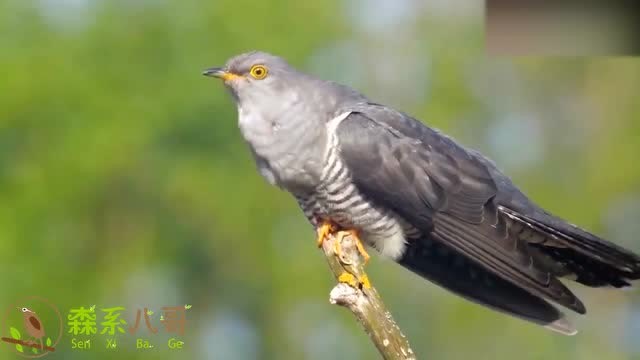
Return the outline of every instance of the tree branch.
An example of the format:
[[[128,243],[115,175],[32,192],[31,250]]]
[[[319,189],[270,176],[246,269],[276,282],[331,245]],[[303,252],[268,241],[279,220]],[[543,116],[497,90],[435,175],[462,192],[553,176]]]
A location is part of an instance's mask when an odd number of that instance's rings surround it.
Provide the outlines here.
[[[383,359],[396,360],[404,360],[417,359],[407,340],[384,305],[376,289],[371,286],[364,270],[364,261],[357,249],[355,240],[350,234],[342,238],[340,254],[335,251],[335,245],[338,240],[336,236],[332,235],[323,242],[322,248],[327,259],[329,266],[335,277],[339,282],[332,290],[330,294],[330,303],[345,307],[351,311],[369,336],[381,355]]]
[[[21,340],[6,337],[2,337],[1,340],[5,342],[15,344],[19,344],[23,346],[34,348],[41,349],[40,345],[30,341],[29,342]],[[49,352],[54,352],[55,348],[47,346],[44,346],[44,350],[51,351]]]

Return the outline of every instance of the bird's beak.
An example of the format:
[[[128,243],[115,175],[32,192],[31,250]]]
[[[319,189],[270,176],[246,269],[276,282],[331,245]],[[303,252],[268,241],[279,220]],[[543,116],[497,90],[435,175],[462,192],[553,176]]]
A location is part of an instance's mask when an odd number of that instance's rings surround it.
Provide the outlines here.
[[[222,79],[226,82],[240,77],[242,76],[234,74],[230,72],[229,72],[223,68],[218,67],[215,67],[207,69],[201,73],[205,76],[208,76]]]

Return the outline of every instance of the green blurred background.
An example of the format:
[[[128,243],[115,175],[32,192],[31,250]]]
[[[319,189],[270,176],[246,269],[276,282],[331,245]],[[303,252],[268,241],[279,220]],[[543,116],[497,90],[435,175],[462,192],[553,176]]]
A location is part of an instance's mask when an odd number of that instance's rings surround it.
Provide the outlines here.
[[[164,305],[190,304],[184,350],[168,350],[162,341],[153,350],[135,350],[135,337],[124,335],[116,352],[104,349],[104,336],[96,335],[91,351],[72,350],[67,327],[53,359],[373,359],[378,354],[347,311],[328,304],[328,292],[334,284],[311,229],[289,195],[267,185],[258,175],[237,129],[235,107],[220,83],[199,75],[205,67],[223,64],[229,56],[256,48],[284,56],[298,68],[357,87],[377,101],[398,107],[490,156],[533,198],[549,210],[615,242],[640,252],[640,60],[629,58],[501,58],[484,54],[483,5],[475,1],[362,0],[296,1],[217,0],[213,1],[126,0],[0,0],[0,310],[29,295],[39,295],[57,304],[65,318],[69,308],[126,306],[125,318],[130,322],[140,306],[157,310]],[[421,359],[640,359],[640,298],[639,293],[575,288],[589,309],[588,317],[571,316],[582,331],[577,337],[563,337],[461,300],[384,260],[373,259],[369,274]],[[0,359],[18,358],[6,344],[0,343]]]

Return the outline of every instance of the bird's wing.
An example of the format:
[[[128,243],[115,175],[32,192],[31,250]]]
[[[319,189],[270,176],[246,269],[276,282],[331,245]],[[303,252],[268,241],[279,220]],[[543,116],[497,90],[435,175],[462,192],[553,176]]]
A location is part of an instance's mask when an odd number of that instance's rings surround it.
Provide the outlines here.
[[[41,324],[39,320],[33,316],[30,316],[29,319],[29,321],[33,327],[34,328],[37,330],[40,330],[41,328]]]
[[[585,312],[584,304],[552,274],[539,268],[530,254],[526,243],[522,243],[517,236],[511,236],[505,216],[499,212],[493,201],[497,193],[497,186],[484,163],[447,137],[425,126],[411,117],[386,107],[373,104],[367,104],[349,109],[351,113],[336,127],[341,157],[347,167],[358,190],[372,202],[393,211],[415,227],[491,272],[536,296],[542,296],[581,313]]]

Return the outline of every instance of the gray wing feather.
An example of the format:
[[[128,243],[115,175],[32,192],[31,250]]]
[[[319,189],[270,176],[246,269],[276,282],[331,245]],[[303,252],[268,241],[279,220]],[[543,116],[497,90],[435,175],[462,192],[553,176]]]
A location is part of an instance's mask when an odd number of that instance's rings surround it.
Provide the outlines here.
[[[364,104],[350,109],[352,113],[337,127],[341,157],[350,171],[354,182],[360,191],[371,201],[381,206],[392,210],[418,229],[450,247],[494,274],[535,295],[545,297],[580,313],[585,313],[584,305],[552,274],[538,267],[526,246],[510,235],[504,216],[493,202],[498,192],[498,187],[486,163],[451,140],[408,116],[383,106],[372,104]]]

